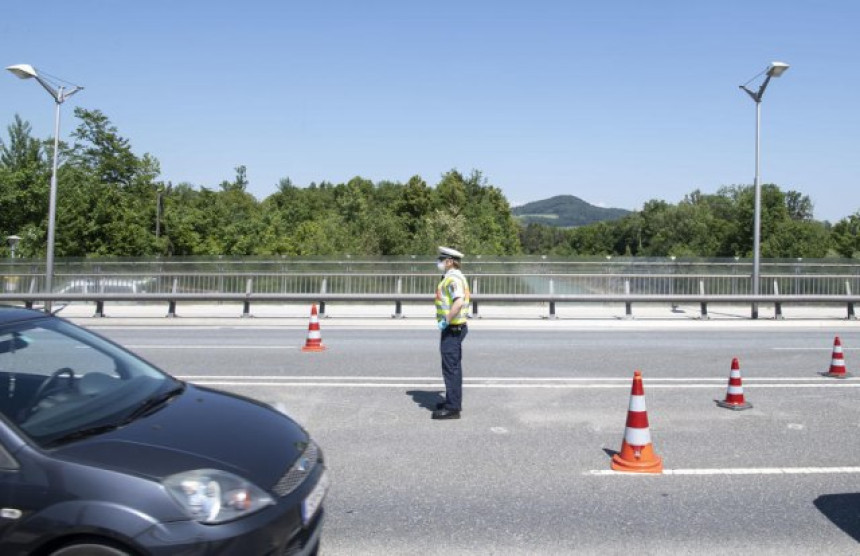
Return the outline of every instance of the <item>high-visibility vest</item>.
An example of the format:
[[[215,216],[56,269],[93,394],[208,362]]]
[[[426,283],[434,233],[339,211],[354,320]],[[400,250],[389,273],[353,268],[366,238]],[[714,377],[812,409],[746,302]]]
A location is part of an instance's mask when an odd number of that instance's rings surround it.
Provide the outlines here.
[[[459,290],[464,300],[463,304],[458,314],[452,317],[449,322],[454,325],[466,324],[470,301],[470,292],[468,283],[464,275],[458,270],[453,269],[448,271],[439,283],[436,289],[436,295],[435,300],[437,321],[445,318],[449,314],[454,301],[456,298],[453,294]]]

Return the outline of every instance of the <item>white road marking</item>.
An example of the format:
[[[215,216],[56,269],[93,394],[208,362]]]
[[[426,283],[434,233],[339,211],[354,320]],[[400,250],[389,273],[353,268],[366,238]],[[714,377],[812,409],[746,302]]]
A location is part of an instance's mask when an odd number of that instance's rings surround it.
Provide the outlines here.
[[[444,389],[444,384],[441,382],[432,384],[410,383],[375,383],[371,384],[365,383],[342,383],[320,382],[265,382],[243,381],[196,380],[186,377],[182,379],[187,380],[196,384],[210,386],[271,386],[294,387],[326,387],[331,388],[338,387],[361,388],[439,388]]]
[[[244,350],[247,349],[272,349],[276,350],[285,349],[299,349],[300,346],[280,345],[262,345],[258,346],[250,345],[174,345],[152,344],[125,344],[124,346],[129,349],[176,349],[180,350],[201,349],[205,350],[214,349]]]
[[[815,474],[860,474],[860,467],[798,467],[794,468],[712,468],[690,469],[664,469],[662,475],[695,475],[699,476],[716,475],[792,475]],[[658,474],[645,474],[622,472],[611,470],[591,470],[583,474],[594,476],[653,476]]]
[[[785,351],[831,351],[833,347],[771,347],[770,350]],[[856,350],[860,348],[852,348],[843,346],[843,351],[851,351]]]
[[[343,388],[445,388],[440,377],[376,377],[268,375],[179,375],[178,378],[196,383],[215,386],[273,386]],[[555,378],[543,379],[531,377],[515,378],[493,378],[473,377],[464,379],[463,388],[535,389],[630,389],[632,379],[603,379],[595,378],[559,379]],[[773,378],[771,383],[757,383],[753,389],[770,388],[860,388],[860,380],[819,378],[811,379]],[[719,379],[719,383],[653,383],[649,381],[645,388],[680,389],[716,389],[728,379]],[[717,380],[713,379],[683,379],[688,381]]]
[[[338,375],[182,375],[187,378],[200,377],[198,378],[283,380],[356,381],[431,381],[440,380],[439,376],[360,376]],[[608,377],[573,377],[569,378],[549,377],[464,377],[464,382],[480,381],[487,382],[543,382],[550,383],[559,382],[580,383],[622,382],[630,387],[633,377],[618,378]],[[818,376],[820,377],[797,377],[743,378],[744,382],[766,381],[775,382],[819,382],[824,384],[831,383],[835,380],[842,382],[860,382],[860,377],[850,377],[846,379],[835,379]],[[645,380],[646,385],[658,382],[712,382],[727,383],[728,376],[720,378],[700,378],[696,377],[678,378],[654,378]]]
[[[139,326],[104,326],[94,325],[85,327],[91,330],[130,330],[134,331],[145,330],[156,330],[161,331],[166,330],[175,331],[177,327],[165,327],[147,326],[143,325]],[[221,330],[228,329],[228,327],[218,326],[192,325],[187,326],[183,325],[180,329],[184,331],[191,330],[191,331],[208,330]]]

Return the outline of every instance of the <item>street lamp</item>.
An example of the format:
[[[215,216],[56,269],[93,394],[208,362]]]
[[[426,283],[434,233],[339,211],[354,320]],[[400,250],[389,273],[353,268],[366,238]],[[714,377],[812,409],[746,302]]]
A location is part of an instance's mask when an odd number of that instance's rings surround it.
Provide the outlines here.
[[[11,235],[6,238],[11,251],[11,259],[15,259],[16,248],[21,239],[18,235]]]
[[[46,249],[46,293],[51,293],[53,289],[54,253],[57,186],[57,178],[59,143],[60,115],[60,106],[70,96],[84,88],[73,84],[68,90],[62,85],[55,87],[40,75],[33,66],[26,64],[19,64],[6,67],[6,69],[21,79],[34,79],[51,95],[55,102],[55,122],[54,145],[52,173],[50,187],[47,248]],[[45,305],[46,311],[50,311],[51,304],[49,300]]]
[[[760,141],[761,101],[766,88],[772,78],[779,77],[789,68],[788,64],[781,62],[772,62],[766,70],[750,79],[746,84],[738,86],[754,100],[756,107],[755,169],[754,186],[754,193],[755,197],[754,208],[753,266],[753,295],[757,296],[760,292],[760,249],[761,207],[760,164]],[[767,75],[756,93],[752,91],[745,86],[763,74]],[[758,304],[753,301],[751,318],[758,319]]]

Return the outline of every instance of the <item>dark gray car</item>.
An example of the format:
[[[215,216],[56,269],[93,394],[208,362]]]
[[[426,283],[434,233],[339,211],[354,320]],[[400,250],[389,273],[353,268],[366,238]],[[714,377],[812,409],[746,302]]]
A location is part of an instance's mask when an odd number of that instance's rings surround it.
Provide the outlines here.
[[[323,518],[322,503],[329,485],[321,451],[298,424],[270,406],[242,397],[181,382],[109,341],[57,317],[17,308],[0,307],[0,555],[230,554],[257,555],[314,554],[317,550]]]

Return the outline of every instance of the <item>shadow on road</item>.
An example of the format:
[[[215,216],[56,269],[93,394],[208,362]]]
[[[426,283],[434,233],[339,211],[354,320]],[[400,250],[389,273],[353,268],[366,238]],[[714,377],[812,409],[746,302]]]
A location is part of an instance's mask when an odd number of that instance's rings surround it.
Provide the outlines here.
[[[814,506],[832,522],[855,540],[860,542],[860,493],[846,493],[844,494],[833,494],[820,496],[814,500]]]
[[[443,394],[439,391],[411,390],[406,392],[407,395],[411,396],[414,402],[419,406],[430,411],[435,410],[437,404],[445,401]]]

